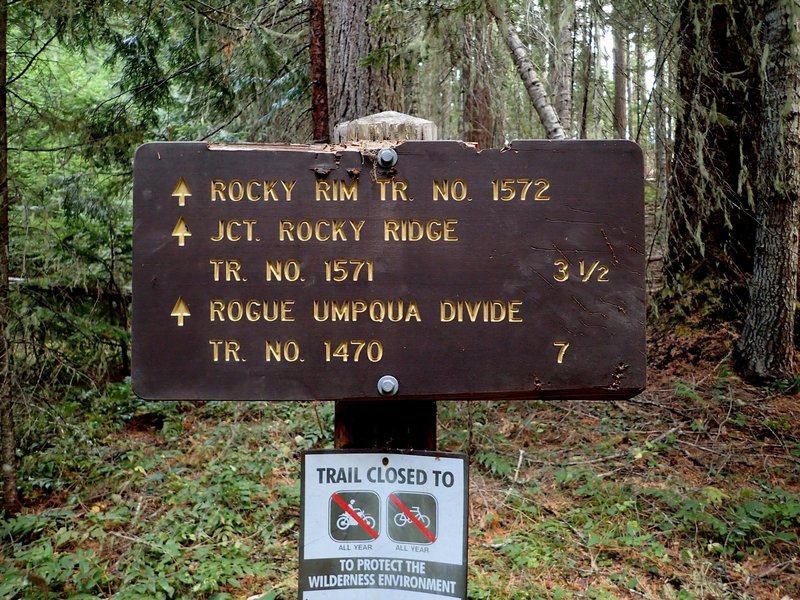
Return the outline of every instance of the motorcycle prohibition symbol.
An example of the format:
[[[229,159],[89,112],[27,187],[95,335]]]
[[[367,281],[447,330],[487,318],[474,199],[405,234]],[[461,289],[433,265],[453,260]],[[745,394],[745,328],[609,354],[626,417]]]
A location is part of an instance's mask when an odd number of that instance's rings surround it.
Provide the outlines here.
[[[429,517],[421,512],[419,506],[412,506],[409,512],[426,528],[430,527],[431,521]],[[412,518],[404,512],[398,512],[394,517],[394,522],[396,526],[401,527],[413,522]]]
[[[376,524],[376,519],[362,509],[354,506],[355,499],[351,499],[349,503],[350,509],[364,522],[370,527],[374,528]],[[338,528],[343,531],[347,530],[350,526],[356,526],[359,524],[355,517],[347,512],[345,512],[337,518],[336,524]]]

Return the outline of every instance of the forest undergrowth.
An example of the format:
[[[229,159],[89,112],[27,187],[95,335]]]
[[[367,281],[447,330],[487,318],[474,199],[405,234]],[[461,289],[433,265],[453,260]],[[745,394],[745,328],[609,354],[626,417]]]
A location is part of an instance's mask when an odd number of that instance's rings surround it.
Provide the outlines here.
[[[685,331],[651,340],[648,391],[627,402],[444,402],[439,404],[439,449],[469,453],[470,460],[469,597],[473,599],[645,598],[660,599],[800,599],[800,400],[796,381],[782,382],[766,390],[745,386],[729,369],[731,334],[722,328],[713,333]],[[332,447],[333,411],[332,403],[145,403],[132,396],[128,383],[87,391],[65,390],[66,399],[32,405],[22,421],[20,482],[26,510],[0,523],[0,598],[111,598],[276,599],[296,597],[299,518],[299,469],[302,450]]]

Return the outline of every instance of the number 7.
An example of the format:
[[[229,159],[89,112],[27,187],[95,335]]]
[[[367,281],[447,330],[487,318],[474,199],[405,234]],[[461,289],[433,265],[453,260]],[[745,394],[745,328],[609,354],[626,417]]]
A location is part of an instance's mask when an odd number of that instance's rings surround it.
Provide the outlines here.
[[[562,364],[566,352],[570,345],[570,342],[557,341],[552,344],[560,349],[557,356],[557,363]]]

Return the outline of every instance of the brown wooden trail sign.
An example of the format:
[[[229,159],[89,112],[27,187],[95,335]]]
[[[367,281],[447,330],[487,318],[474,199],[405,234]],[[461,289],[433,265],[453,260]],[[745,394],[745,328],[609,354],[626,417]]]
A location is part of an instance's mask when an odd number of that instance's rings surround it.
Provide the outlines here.
[[[503,150],[478,150],[458,142],[408,142],[395,146],[397,164],[379,167],[372,152],[353,146],[215,146],[202,143],[152,143],[139,148],[134,165],[133,387],[138,396],[151,399],[293,400],[379,398],[379,382],[383,376],[383,393],[402,399],[626,398],[645,388],[645,273],[642,156],[638,145],[623,141],[520,141]]]

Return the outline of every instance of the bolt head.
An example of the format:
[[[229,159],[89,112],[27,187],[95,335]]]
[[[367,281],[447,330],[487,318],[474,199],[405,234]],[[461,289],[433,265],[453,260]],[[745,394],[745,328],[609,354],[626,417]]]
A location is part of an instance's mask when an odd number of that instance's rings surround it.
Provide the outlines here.
[[[384,148],[378,151],[377,157],[377,161],[378,165],[382,168],[390,168],[397,164],[398,158],[396,151],[392,148]]]
[[[378,393],[382,396],[392,396],[397,394],[399,388],[399,384],[396,378],[390,375],[387,375],[380,378],[377,385]]]

